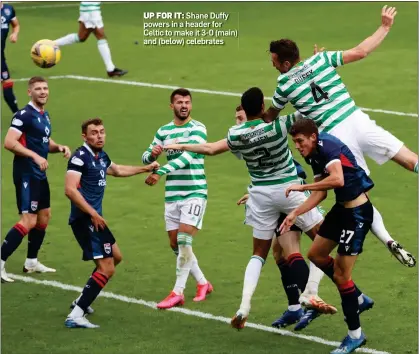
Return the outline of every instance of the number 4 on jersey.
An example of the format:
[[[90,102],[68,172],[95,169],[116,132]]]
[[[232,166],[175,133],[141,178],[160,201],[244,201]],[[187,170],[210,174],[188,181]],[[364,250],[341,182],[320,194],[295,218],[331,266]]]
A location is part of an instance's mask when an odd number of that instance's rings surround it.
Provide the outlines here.
[[[317,85],[313,82],[311,84],[310,82],[311,91],[314,99],[316,103],[318,103],[323,99],[328,100],[329,98],[328,93],[324,91]]]

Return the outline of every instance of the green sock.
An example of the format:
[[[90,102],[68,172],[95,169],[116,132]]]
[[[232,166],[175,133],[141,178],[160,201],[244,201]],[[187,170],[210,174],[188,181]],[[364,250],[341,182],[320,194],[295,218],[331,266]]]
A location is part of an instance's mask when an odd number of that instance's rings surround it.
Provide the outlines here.
[[[417,173],[418,173],[418,162],[417,162],[414,167],[414,172]]]

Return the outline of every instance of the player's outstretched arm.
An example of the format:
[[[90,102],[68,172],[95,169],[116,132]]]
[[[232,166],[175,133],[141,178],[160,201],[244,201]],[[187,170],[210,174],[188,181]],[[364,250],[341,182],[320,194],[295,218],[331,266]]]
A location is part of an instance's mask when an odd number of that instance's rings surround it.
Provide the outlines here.
[[[106,225],[106,221],[99,215],[95,209],[90,206],[79,191],[78,187],[80,183],[81,173],[77,171],[68,170],[66,175],[65,184],[65,195],[82,211],[90,215],[93,223],[97,231],[99,228],[103,229]]]
[[[39,166],[42,171],[46,170],[48,168],[48,164],[47,160],[40,156],[32,150],[25,148],[19,141],[20,136],[21,138],[22,133],[16,129],[10,128],[7,133],[4,142],[4,148],[17,155],[32,158],[37,165]]]
[[[305,202],[288,214],[279,228],[281,235],[289,231],[291,227],[295,222],[297,217],[309,211],[314,208],[322,202],[327,196],[327,191],[316,191],[312,192]]]
[[[165,150],[173,149],[174,150],[188,151],[204,155],[209,155],[211,156],[220,154],[226,152],[230,150],[227,143],[227,139],[223,139],[213,143],[193,144],[171,144],[164,147]]]
[[[58,144],[50,138],[49,143],[49,152],[52,153],[63,153],[64,157],[68,159],[71,155],[71,151],[69,147],[67,146]]]
[[[145,166],[134,166],[120,165],[113,163],[109,166],[107,170],[107,174],[116,177],[128,177],[147,172],[151,172],[158,169],[160,166],[158,162],[154,162],[150,164]]]
[[[273,121],[277,118],[278,118],[279,112],[282,110],[271,106],[270,106],[267,111],[265,111],[262,117],[263,120],[267,123],[269,123]]]
[[[349,50],[343,52],[343,63],[346,64],[360,60],[366,57],[380,45],[389,32],[394,22],[394,19],[397,13],[396,8],[384,6],[381,12],[381,24],[375,33],[366,39],[356,47]]]
[[[155,161],[156,161],[159,156],[163,151],[162,145],[163,146],[162,138],[159,133],[160,129],[155,135],[155,136],[152,142],[148,148],[143,154],[142,156],[142,160],[143,164],[149,164]]]
[[[314,191],[325,191],[345,186],[344,185],[344,179],[342,166],[340,160],[334,160],[327,166],[327,170],[329,174],[328,176],[314,183],[308,184],[300,185],[300,191],[307,191],[305,190]],[[293,186],[289,187],[290,188]],[[288,188],[287,191],[288,193]]]

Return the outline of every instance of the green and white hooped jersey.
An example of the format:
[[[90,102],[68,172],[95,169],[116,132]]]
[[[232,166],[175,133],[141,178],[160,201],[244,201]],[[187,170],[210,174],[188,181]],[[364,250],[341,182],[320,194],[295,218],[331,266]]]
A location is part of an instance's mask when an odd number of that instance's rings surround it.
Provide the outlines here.
[[[80,14],[91,12],[95,12],[97,11],[100,13],[101,10],[100,7],[101,2],[95,2],[85,1],[80,3]]]
[[[270,123],[266,123],[261,119],[249,121],[239,125],[234,126],[228,130],[227,142],[230,149],[235,155],[244,159],[246,163],[251,179],[253,185],[258,186],[273,185],[287,183],[294,180],[298,180],[297,171],[288,144],[287,134],[291,126],[296,121],[296,115],[293,114],[280,117]]]
[[[275,108],[282,109],[288,101],[300,112],[307,118],[314,120],[320,131],[328,132],[358,109],[337,72],[336,67],[343,65],[343,51],[325,51],[316,54],[292,68],[289,72],[280,75],[277,80],[278,84],[273,97],[272,104]]]
[[[167,150],[166,153],[168,163],[160,167],[156,173],[160,175],[167,175],[165,187],[165,202],[171,202],[192,198],[200,198],[207,199],[207,183],[204,168],[204,155],[178,150]],[[142,160],[144,164],[148,164],[154,161],[151,155],[152,148],[156,145],[164,146],[170,144],[198,144],[207,142],[207,133],[205,125],[195,120],[191,120],[182,126],[175,125],[173,121],[159,128],[152,142],[149,147],[142,156]]]

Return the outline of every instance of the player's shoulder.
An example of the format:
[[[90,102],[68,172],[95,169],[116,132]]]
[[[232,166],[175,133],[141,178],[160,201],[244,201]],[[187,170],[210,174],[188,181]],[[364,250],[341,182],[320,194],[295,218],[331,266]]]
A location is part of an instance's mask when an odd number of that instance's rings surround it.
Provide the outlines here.
[[[318,139],[318,143],[320,150],[322,150],[326,152],[329,151],[333,150],[340,149],[345,145],[341,140],[334,136],[330,134],[323,132],[322,131],[319,135]]]
[[[2,10],[6,16],[8,16],[13,13],[15,12],[14,7],[12,5],[8,4],[3,4]]]
[[[199,129],[203,129],[206,130],[206,126],[203,123],[196,120],[192,119],[190,122],[192,126]]]

